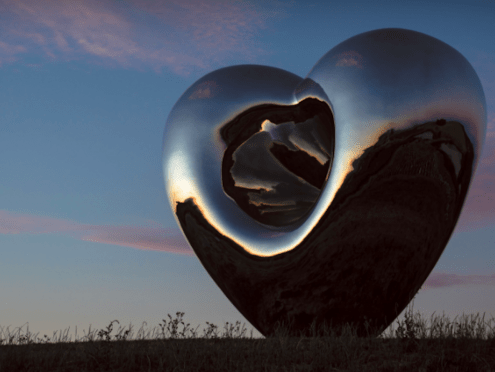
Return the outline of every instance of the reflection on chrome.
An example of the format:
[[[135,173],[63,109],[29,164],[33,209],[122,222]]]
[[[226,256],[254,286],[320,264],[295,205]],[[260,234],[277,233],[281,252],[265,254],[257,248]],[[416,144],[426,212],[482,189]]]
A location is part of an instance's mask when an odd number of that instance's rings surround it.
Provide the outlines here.
[[[306,332],[313,321],[318,325],[331,322],[337,328],[346,323],[357,325],[359,334],[365,334],[365,319],[379,335],[409,303],[435,266],[455,227],[481,152],[486,130],[486,103],[479,79],[469,62],[452,47],[428,35],[403,29],[381,29],[357,35],[336,46],[321,58],[304,79],[281,69],[256,65],[239,65],[213,71],[197,81],[182,95],[171,111],[165,127],[163,150],[163,168],[167,194],[179,225],[206,270],[237,309],[264,335],[272,334],[278,322],[291,322],[291,335]]]
[[[256,106],[242,113],[221,128],[220,135],[227,148],[224,153],[222,164],[222,183],[225,193],[233,199],[240,208],[250,216],[261,223],[273,226],[291,225],[304,217],[311,209],[317,200],[326,180],[333,151],[333,139],[334,133],[332,113],[328,105],[315,99],[310,98],[291,106],[265,105]]]

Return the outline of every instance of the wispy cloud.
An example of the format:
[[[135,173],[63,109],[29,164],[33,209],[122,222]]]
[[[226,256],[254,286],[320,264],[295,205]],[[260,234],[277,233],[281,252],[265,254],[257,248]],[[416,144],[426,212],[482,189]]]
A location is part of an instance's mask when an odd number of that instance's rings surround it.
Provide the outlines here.
[[[147,250],[155,250],[180,254],[194,256],[194,253],[178,229],[169,229],[160,227],[157,223],[152,223],[148,226],[123,226],[82,224],[73,221],[42,216],[26,214],[14,213],[0,209],[0,234],[19,234],[23,233],[36,234],[60,234],[81,240],[123,246]]]
[[[0,27],[0,63],[11,62],[28,53],[40,53],[52,60],[63,60],[88,59],[101,64],[114,64],[128,68],[151,68],[158,72],[163,68],[168,68],[180,74],[186,74],[195,69],[206,69],[234,57],[250,61],[265,52],[257,46],[256,37],[260,31],[267,28],[270,19],[284,16],[283,6],[276,0],[271,0],[261,7],[242,1],[213,0],[209,1],[189,0],[174,0],[160,1],[150,0],[116,1],[108,2],[92,0],[79,1],[31,0],[3,0],[1,11],[3,15]]]
[[[446,287],[456,286],[463,285],[491,285],[495,284],[495,274],[489,275],[460,275],[449,273],[437,273],[433,272],[427,279],[424,284],[422,288],[423,289]]]
[[[151,221],[148,226],[123,226],[83,224],[68,220],[28,214],[14,213],[0,209],[0,234],[61,234],[80,240],[129,247],[146,250],[154,250],[190,256],[195,256],[194,252],[189,246],[187,242],[178,229],[174,228],[162,228],[156,223]],[[490,285],[495,284],[495,274],[489,275],[460,275],[448,273],[437,273],[433,272],[428,278],[421,289],[445,287],[457,285]]]

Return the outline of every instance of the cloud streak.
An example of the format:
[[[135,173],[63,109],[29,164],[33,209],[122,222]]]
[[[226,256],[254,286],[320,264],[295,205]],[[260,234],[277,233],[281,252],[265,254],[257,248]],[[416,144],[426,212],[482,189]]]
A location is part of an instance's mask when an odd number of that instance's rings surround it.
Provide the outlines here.
[[[194,257],[194,253],[178,229],[170,229],[163,228],[156,224],[152,224],[152,226],[121,226],[81,224],[73,221],[48,217],[25,214],[14,213],[0,209],[0,234],[21,234],[25,233],[34,234],[59,234],[69,236],[76,239],[87,241],[123,246],[146,250],[154,250],[180,254]]]
[[[79,1],[29,0],[4,0],[0,10],[4,15],[0,28],[0,64],[17,60],[28,53],[42,53],[47,59],[65,61],[69,60],[88,59],[98,64],[107,64],[139,69],[152,68],[159,73],[163,67],[184,75],[196,69],[208,69],[232,58],[240,58],[251,62],[259,55],[267,53],[256,45],[256,37],[261,30],[266,29],[270,19],[284,17],[283,4],[271,0],[272,11],[265,4],[263,9],[247,2],[216,0],[207,1],[191,0],[168,0],[163,2],[146,0],[104,2],[95,0]]]
[[[422,289],[429,289],[436,288],[457,286],[472,285],[495,285],[495,274],[489,275],[460,275],[449,273],[437,273],[433,273],[432,272],[423,285]]]
[[[129,247],[146,250],[154,250],[190,256],[195,256],[194,252],[189,246],[187,242],[178,229],[165,229],[152,222],[149,226],[121,226],[81,224],[73,221],[48,217],[16,213],[0,210],[0,234],[61,234],[80,240]],[[495,274],[489,275],[460,275],[449,273],[437,273],[433,272],[427,279],[421,289],[426,289],[466,285],[495,285]]]

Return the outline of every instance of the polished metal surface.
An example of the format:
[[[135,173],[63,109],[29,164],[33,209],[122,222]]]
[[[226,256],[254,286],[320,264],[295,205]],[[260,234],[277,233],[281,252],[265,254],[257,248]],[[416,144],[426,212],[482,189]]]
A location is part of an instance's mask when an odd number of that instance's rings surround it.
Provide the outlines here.
[[[381,29],[357,35],[336,46],[321,58],[304,79],[281,69],[256,65],[239,65],[213,71],[195,82],[180,98],[171,111],[165,126],[163,149],[163,170],[167,194],[178,223],[202,264],[232,303],[264,335],[272,334],[278,321],[292,321],[292,334],[305,330],[312,322],[353,323],[363,332],[365,320],[376,326],[376,332],[384,330],[407,305],[426,279],[440,257],[456,224],[480,155],[486,129],[486,105],[482,86],[473,68],[461,54],[447,44],[425,34],[402,29]]]

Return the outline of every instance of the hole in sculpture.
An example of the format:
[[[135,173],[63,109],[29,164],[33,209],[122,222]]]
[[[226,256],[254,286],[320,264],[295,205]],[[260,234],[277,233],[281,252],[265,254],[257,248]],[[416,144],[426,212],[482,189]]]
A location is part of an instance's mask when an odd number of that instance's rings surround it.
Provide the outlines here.
[[[308,98],[295,105],[289,106],[266,104],[253,107],[240,114],[221,129],[221,136],[227,147],[224,153],[222,164],[222,183],[224,191],[244,212],[257,221],[263,224],[276,227],[291,225],[305,218],[318,200],[329,174],[333,158],[335,129],[333,116],[328,104],[314,98]]]

